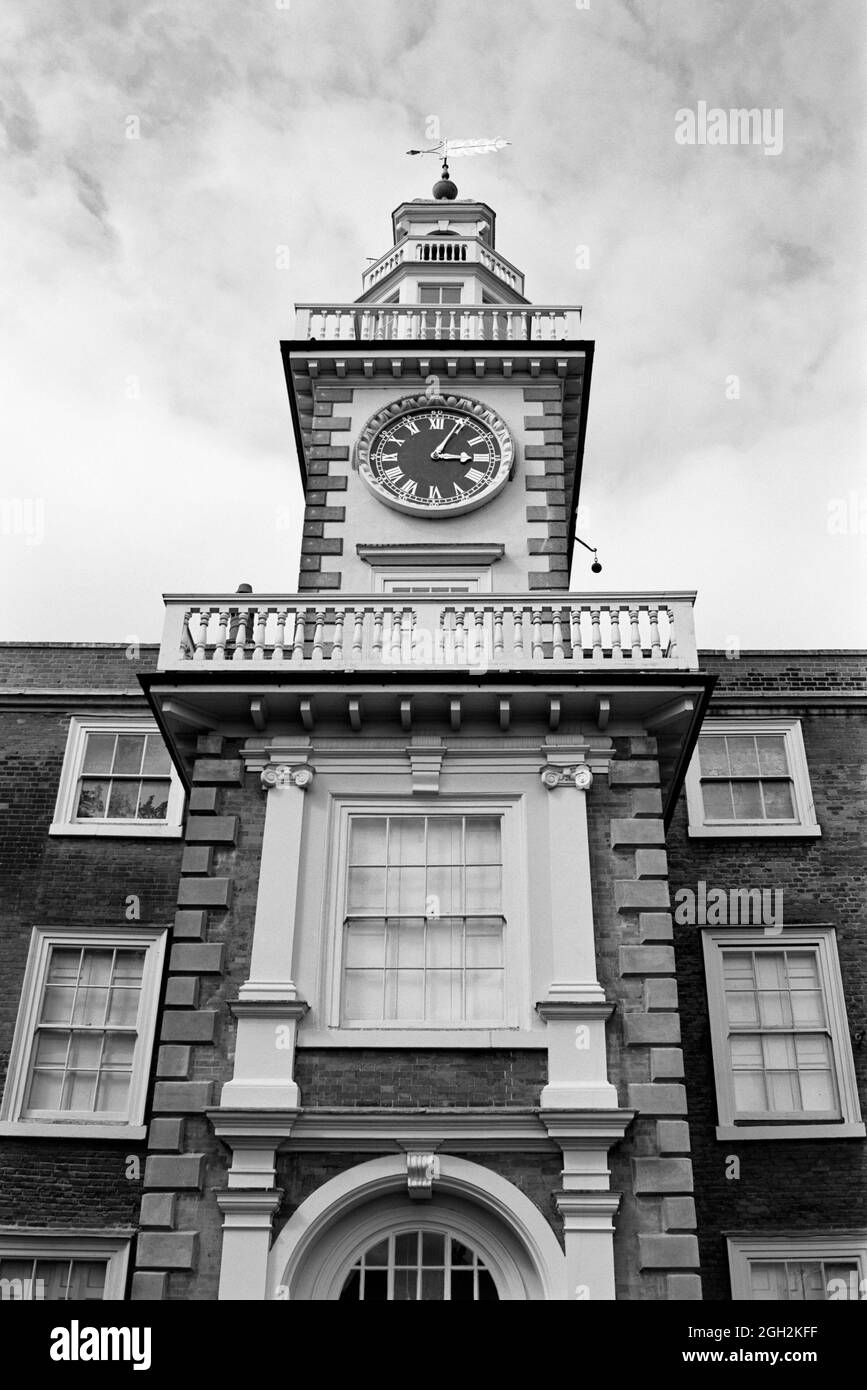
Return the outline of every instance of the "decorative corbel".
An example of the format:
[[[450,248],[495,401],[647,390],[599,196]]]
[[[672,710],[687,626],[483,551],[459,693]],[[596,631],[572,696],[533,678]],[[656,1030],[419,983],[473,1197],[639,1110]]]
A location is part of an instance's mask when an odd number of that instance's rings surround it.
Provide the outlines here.
[[[411,1151],[406,1154],[407,1164],[407,1191],[410,1198],[416,1200],[430,1200],[433,1194],[433,1183],[440,1178],[440,1166],[438,1156],[432,1152],[419,1152]]]
[[[585,763],[562,766],[546,765],[542,770],[540,775],[543,785],[549,790],[553,790],[563,786],[571,785],[582,791],[589,791],[593,782],[593,774],[589,765]]]
[[[311,784],[314,776],[314,768],[307,766],[293,766],[277,764],[270,764],[261,770],[260,781],[263,791],[267,792],[272,789],[293,786],[303,791]]]

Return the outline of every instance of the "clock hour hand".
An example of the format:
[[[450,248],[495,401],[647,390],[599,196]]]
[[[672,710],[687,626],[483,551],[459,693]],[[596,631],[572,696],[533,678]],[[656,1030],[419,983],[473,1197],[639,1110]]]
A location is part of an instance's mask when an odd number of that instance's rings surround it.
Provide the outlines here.
[[[443,456],[442,452],[454,433],[466,422],[458,421],[443,441],[437,447],[431,456],[432,460],[437,460]]]
[[[432,457],[438,461],[458,461],[462,463],[470,462],[473,456],[467,453],[453,454],[438,453]]]

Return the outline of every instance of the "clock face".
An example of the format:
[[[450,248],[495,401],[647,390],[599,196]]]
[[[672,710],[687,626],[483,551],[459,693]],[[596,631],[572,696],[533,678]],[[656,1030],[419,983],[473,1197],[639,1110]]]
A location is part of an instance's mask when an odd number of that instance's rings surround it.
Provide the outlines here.
[[[356,457],[361,477],[382,502],[399,510],[432,516],[451,515],[472,510],[491,499],[509,479],[515,450],[508,429],[495,413],[466,397],[420,397],[395,403],[366,424],[357,446]]]

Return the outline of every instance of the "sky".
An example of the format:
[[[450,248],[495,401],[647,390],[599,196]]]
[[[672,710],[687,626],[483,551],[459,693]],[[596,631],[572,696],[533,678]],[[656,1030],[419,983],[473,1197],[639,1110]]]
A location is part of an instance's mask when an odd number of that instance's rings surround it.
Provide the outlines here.
[[[301,495],[278,340],[292,337],[294,302],[354,300],[365,265],[390,247],[390,211],[404,198],[427,197],[438,166],[404,151],[432,143],[427,133],[512,140],[500,154],[452,163],[461,196],[486,200],[497,212],[498,249],[524,272],[531,301],[584,306],[583,334],[596,342],[579,525],[605,564],[597,581],[579,549],[571,585],[582,592],[695,589],[701,647],[851,648],[867,643],[867,487],[863,451],[865,162],[863,88],[867,10],[856,0],[358,0],[6,0],[0,19],[0,587],[0,640],[159,641],[163,592],[293,591],[297,580]],[[762,143],[700,143],[703,109],[757,108],[767,114]]]

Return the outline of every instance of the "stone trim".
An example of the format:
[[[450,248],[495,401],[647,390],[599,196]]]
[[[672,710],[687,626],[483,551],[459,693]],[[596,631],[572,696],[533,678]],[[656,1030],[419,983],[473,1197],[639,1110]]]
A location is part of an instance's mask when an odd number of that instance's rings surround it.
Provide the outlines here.
[[[622,925],[618,961],[621,978],[632,985],[621,1008],[623,1047],[636,1058],[628,1074],[641,1077],[627,1084],[627,1101],[645,1121],[640,1157],[632,1156],[633,1190],[643,1229],[637,1235],[638,1265],[651,1297],[673,1299],[701,1299],[701,1287],[686,1097],[668,875],[656,739],[630,737],[628,753],[611,763],[608,784],[623,808],[615,807],[610,823],[610,845],[620,872],[613,883],[614,903]]]
[[[343,440],[353,424],[349,414],[334,415],[335,406],[344,407],[353,403],[354,391],[349,387],[326,386],[313,379],[304,383],[310,390],[297,396],[300,428],[307,472],[307,483],[298,586],[299,591],[333,592],[342,588],[341,572],[322,570],[322,556],[343,554],[344,538],[329,528],[344,526],[346,507],[329,505],[329,494],[347,491],[348,476],[331,472],[331,462],[349,462],[350,449]]]
[[[213,991],[214,977],[223,973],[224,944],[207,940],[210,914],[228,909],[232,880],[215,872],[215,856],[238,843],[238,816],[220,816],[221,787],[239,785],[243,779],[243,762],[222,757],[224,741],[220,735],[199,736],[182,863],[156,1065],[151,1120],[148,1132],[140,1223],[145,1229],[138,1236],[131,1299],[156,1301],[169,1297],[169,1273],[195,1269],[198,1247],[196,1232],[177,1230],[178,1196],[202,1193],[205,1179],[205,1154],[186,1151],[186,1118],[203,1113],[213,1100],[212,1083],[195,1079],[197,1050],[213,1048],[219,1034],[217,1010],[199,1007],[200,994]]]

